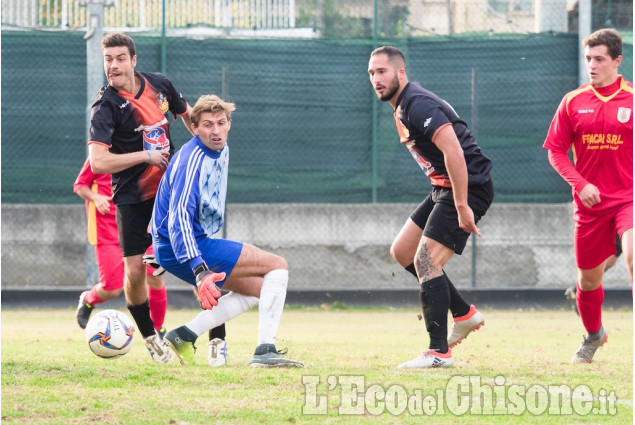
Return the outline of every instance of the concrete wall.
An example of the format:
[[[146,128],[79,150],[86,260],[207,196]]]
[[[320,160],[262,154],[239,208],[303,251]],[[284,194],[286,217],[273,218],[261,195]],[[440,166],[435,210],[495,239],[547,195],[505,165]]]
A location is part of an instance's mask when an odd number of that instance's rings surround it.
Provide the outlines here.
[[[390,244],[416,204],[234,204],[229,206],[225,237],[249,243],[284,256],[290,265],[290,290],[412,289],[416,284],[414,278],[395,263],[389,255]],[[454,256],[446,266],[446,273],[459,288],[563,288],[573,285],[576,275],[572,242],[573,224],[570,204],[494,204],[479,224],[483,236],[470,241],[462,256]],[[90,268],[92,251],[86,244],[86,222],[83,205],[2,204],[2,289],[39,288],[80,288],[95,281],[94,269]],[[630,288],[631,283],[622,260],[606,275],[605,288]],[[170,276],[165,279],[171,288],[181,288],[185,284]],[[91,277],[87,279],[87,268]]]

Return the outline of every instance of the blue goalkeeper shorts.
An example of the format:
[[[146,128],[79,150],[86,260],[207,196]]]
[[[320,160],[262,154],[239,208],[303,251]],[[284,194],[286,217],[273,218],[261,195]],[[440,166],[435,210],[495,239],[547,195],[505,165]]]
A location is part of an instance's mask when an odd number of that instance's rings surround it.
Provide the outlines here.
[[[235,266],[242,251],[243,243],[225,239],[221,239],[199,238],[197,243],[203,259],[211,271],[218,273],[224,272],[229,277]],[[196,287],[195,277],[192,270],[187,262],[181,264],[176,258],[171,245],[168,241],[154,241],[153,246],[156,259],[160,265],[173,275]],[[217,287],[222,287],[225,281],[216,282]]]

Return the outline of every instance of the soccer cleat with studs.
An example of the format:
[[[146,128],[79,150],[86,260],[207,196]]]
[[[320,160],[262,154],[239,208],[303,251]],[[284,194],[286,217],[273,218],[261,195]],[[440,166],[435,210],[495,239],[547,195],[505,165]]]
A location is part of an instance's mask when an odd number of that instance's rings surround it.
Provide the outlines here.
[[[190,364],[194,363],[194,356],[196,351],[196,347],[194,343],[198,336],[184,326],[180,327],[172,330],[165,335],[164,340],[166,344],[177,356],[180,360],[181,364]]]
[[[471,305],[469,312],[465,315],[460,317],[454,318],[454,322],[447,340],[449,349],[454,347],[458,344],[470,334],[470,332],[474,332],[484,326],[484,316],[476,309],[474,305]]]
[[[85,301],[86,296],[88,295],[90,291],[85,291],[80,294],[78,306],[77,310],[76,315],[77,322],[80,328],[85,329],[87,325],[94,307],[94,306],[90,304]]]
[[[574,363],[591,363],[596,352],[596,351],[608,341],[608,333],[604,329],[602,325],[598,331],[592,335],[590,334],[583,338],[583,342],[574,355],[571,362]]]
[[[158,363],[165,364],[172,363],[174,359],[174,356],[172,352],[165,343],[156,332],[152,335],[144,338],[144,342],[153,360]]]
[[[262,344],[257,347],[253,356],[249,363],[250,367],[263,368],[288,368],[295,367],[300,368],[305,366],[301,362],[288,359],[283,356],[287,353],[286,349],[278,351],[273,344]]]
[[[430,368],[451,367],[454,365],[454,361],[451,355],[451,349],[446,353],[441,353],[430,349],[423,352],[422,355],[410,361],[403,363],[397,367],[400,369],[419,369]]]
[[[227,342],[219,338],[214,338],[208,342],[208,355],[207,362],[210,367],[216,367],[223,366],[227,364]]]

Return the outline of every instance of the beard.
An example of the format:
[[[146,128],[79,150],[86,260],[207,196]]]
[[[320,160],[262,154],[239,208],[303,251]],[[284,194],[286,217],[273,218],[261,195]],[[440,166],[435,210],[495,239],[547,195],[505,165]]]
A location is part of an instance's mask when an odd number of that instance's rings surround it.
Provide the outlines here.
[[[393,98],[397,92],[399,88],[399,81],[397,76],[395,76],[393,80],[391,82],[386,88],[385,94],[381,95],[377,92],[377,96],[380,101],[387,101]]]

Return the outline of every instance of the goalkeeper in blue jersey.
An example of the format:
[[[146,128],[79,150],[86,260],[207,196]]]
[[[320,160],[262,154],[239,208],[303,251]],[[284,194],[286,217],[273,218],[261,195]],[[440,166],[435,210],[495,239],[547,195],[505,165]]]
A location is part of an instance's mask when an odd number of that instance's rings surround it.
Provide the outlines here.
[[[275,339],[285,302],[288,278],[288,266],[285,259],[248,244],[229,240],[212,238],[222,227],[224,219],[229,157],[227,139],[231,124],[231,115],[236,105],[224,101],[215,95],[206,95],[199,98],[191,112],[193,138],[178,151],[171,161],[161,181],[157,194],[151,224],[154,251],[159,264],[169,272],[196,287],[201,305],[205,310],[188,323],[167,333],[164,339],[180,358],[182,363],[192,362],[197,338],[208,330],[226,322],[259,304],[258,345],[249,364],[254,367],[303,367],[302,363],[288,359],[276,349]],[[221,296],[219,287],[232,292]]]

